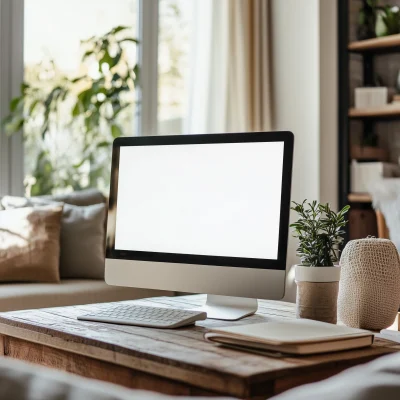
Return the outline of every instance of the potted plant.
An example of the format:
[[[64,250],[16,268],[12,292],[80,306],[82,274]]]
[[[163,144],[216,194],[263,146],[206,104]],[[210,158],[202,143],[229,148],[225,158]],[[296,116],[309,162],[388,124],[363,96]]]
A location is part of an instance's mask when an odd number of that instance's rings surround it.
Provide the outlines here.
[[[340,276],[340,267],[334,263],[339,261],[340,246],[343,241],[344,228],[347,223],[345,216],[351,206],[345,207],[337,213],[331,210],[329,204],[319,204],[316,200],[308,204],[305,199],[302,204],[293,202],[292,210],[298,214],[299,218],[296,222],[290,225],[293,230],[293,236],[298,239],[299,243],[296,254],[300,257],[301,264],[295,266],[295,278],[297,286],[296,313],[298,318],[307,318],[332,323],[337,323],[337,300]]]
[[[400,33],[400,8],[396,5],[394,6],[388,5],[380,7],[376,7],[376,26],[375,28],[376,36],[379,37],[392,35]]]

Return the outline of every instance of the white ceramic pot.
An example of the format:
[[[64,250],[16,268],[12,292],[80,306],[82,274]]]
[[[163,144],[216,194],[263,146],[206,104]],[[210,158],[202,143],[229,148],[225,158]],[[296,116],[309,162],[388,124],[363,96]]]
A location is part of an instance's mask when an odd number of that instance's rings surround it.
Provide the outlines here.
[[[296,306],[296,314],[297,318],[306,318],[336,324],[337,320],[337,302],[339,287],[340,273],[341,269],[339,266],[329,267],[308,267],[300,265],[295,265],[295,280],[297,285]]]
[[[295,265],[295,280],[301,282],[338,282],[340,279],[340,275],[341,267],[337,265],[333,267],[310,267],[299,265]]]

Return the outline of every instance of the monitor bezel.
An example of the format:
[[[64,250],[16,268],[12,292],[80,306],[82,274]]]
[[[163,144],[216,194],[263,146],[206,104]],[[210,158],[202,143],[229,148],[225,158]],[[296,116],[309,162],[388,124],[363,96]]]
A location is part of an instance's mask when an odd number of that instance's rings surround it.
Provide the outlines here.
[[[229,267],[285,270],[287,253],[292,173],[294,138],[293,134],[287,130],[277,132],[261,132],[193,135],[148,136],[136,137],[122,137],[114,140],[113,145],[109,203],[107,225],[106,258],[118,260],[131,260],[168,263],[207,265]],[[247,258],[220,256],[187,254],[135,251],[131,251],[115,249],[115,231],[118,202],[118,183],[119,151],[121,147],[142,146],[215,144],[232,143],[252,143],[256,142],[284,142],[280,217],[278,251],[277,260],[271,259]]]

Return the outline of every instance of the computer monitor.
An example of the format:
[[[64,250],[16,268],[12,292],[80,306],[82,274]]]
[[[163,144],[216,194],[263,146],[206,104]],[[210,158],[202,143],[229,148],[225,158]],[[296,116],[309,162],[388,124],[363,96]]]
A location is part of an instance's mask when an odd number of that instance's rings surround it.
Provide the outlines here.
[[[114,141],[109,202],[105,272],[105,281],[111,285],[208,294],[206,309],[209,318],[238,319],[257,311],[257,299],[280,299],[284,296],[294,134],[290,132],[262,132],[258,133],[242,133],[118,138]]]

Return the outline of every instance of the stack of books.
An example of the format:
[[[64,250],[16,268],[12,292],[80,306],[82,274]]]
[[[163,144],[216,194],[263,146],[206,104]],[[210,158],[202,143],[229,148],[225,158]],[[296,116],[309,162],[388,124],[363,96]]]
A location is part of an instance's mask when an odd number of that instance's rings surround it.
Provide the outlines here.
[[[225,328],[213,329],[205,334],[205,338],[207,341],[237,349],[246,350],[253,352],[276,356],[291,355],[307,355],[340,351],[365,347],[372,345],[374,338],[373,333],[364,330],[351,328],[344,326],[336,325],[305,319],[290,321],[281,321],[261,323],[228,327]]]

